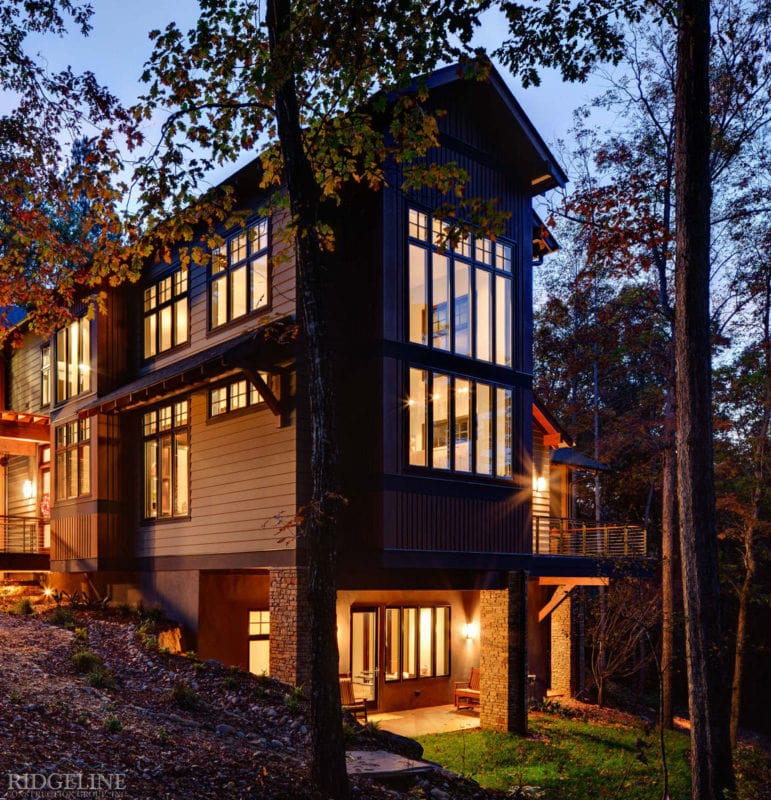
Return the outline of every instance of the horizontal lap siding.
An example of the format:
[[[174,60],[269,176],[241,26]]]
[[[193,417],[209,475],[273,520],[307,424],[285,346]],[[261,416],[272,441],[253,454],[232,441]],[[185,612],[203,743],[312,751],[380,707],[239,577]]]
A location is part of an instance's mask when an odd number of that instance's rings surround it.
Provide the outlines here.
[[[291,519],[296,512],[295,469],[295,427],[278,428],[273,414],[264,406],[242,413],[231,414],[214,421],[206,421],[207,392],[198,392],[192,397],[191,458],[191,516],[189,520],[158,523],[140,530],[138,556],[200,555],[268,551],[292,547],[291,530],[281,531],[282,520]]]
[[[12,351],[10,367],[9,409],[18,412],[41,412],[41,376],[42,360],[41,349],[43,342],[39,336],[26,335],[20,349]]]

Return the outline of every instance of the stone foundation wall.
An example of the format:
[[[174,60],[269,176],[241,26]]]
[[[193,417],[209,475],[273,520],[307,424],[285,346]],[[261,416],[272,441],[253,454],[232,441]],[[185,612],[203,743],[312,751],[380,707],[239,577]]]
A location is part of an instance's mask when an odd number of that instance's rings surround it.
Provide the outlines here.
[[[573,679],[573,668],[571,653],[571,631],[572,607],[571,598],[567,597],[550,615],[551,623],[551,675],[550,688],[552,693],[567,697],[571,695]]]
[[[493,730],[517,732],[524,735],[527,731],[527,572],[509,573],[508,588],[503,590],[483,590],[480,595],[480,727]]]
[[[290,685],[301,685],[306,689],[306,696],[310,690],[311,638],[310,619],[310,607],[308,601],[308,570],[304,567],[271,568],[270,575],[269,597],[270,609],[270,675]]]

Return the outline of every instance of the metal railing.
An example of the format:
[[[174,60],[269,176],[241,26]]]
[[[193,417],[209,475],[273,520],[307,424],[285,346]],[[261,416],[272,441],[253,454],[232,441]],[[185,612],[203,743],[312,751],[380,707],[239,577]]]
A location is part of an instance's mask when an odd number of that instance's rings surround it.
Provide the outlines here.
[[[37,517],[29,517],[0,515],[0,553],[38,553],[43,551],[43,531],[44,519]]]
[[[556,517],[533,517],[533,553],[543,555],[560,555],[617,558],[632,557],[643,557],[647,555],[647,538],[646,531],[642,526],[612,523],[604,523]]]

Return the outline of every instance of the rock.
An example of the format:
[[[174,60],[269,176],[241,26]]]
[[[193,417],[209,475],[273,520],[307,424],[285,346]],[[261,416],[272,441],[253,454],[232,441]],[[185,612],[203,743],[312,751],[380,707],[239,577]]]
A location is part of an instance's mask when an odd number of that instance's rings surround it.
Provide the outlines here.
[[[216,735],[222,737],[231,736],[235,734],[236,730],[233,726],[226,724],[217,724],[215,731]]]
[[[449,794],[441,789],[437,787],[433,787],[430,791],[430,797],[434,800],[451,800]]]

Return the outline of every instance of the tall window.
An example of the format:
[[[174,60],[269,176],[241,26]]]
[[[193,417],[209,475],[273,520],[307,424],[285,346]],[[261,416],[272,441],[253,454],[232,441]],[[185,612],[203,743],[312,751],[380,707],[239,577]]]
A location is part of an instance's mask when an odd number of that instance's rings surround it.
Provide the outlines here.
[[[41,349],[41,406],[49,406],[51,402],[51,349],[49,344],[44,344]]]
[[[62,401],[88,391],[91,387],[90,377],[91,367],[90,322],[87,318],[80,318],[56,333],[56,372],[57,402]]]
[[[500,239],[494,242],[488,238],[479,236],[462,240],[453,245],[446,238],[443,223],[416,209],[409,209],[408,282],[409,308],[408,341],[505,366],[512,366],[513,329],[512,324],[512,245]]]
[[[89,494],[90,490],[90,419],[69,422],[55,429],[56,498],[60,500],[70,499]]]
[[[212,253],[210,295],[210,325],[215,328],[268,305],[268,221],[264,219],[253,223],[232,237]]]
[[[408,397],[406,403],[408,422],[408,463],[413,466],[507,478],[512,478],[512,389],[432,371],[409,368]]]
[[[188,341],[188,267],[181,267],[173,273],[148,287],[144,291],[144,357],[149,358]]]
[[[270,610],[249,610],[249,672],[258,675],[269,675],[270,653]]]
[[[419,607],[387,608],[385,614],[385,678],[388,682],[411,679],[446,676],[450,674],[450,607],[435,607]]]
[[[190,444],[189,421],[189,401],[185,400],[159,407],[143,415],[144,456],[145,518],[162,519],[187,516],[189,508],[189,454]]]

